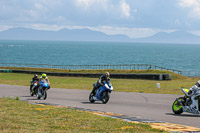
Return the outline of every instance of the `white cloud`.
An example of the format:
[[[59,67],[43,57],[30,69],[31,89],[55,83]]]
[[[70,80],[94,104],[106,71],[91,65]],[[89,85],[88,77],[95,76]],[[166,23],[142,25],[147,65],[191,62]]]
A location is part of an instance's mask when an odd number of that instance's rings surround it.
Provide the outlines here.
[[[110,15],[110,17],[114,17],[118,18],[120,13],[120,17],[130,17],[131,15],[131,11],[130,13],[131,8],[129,4],[124,0],[117,1],[111,0],[76,0],[76,5],[81,9],[83,9],[90,12],[91,13],[105,14],[105,13],[107,14],[103,16]],[[135,10],[132,11],[135,12]]]
[[[93,29],[104,32],[108,34],[125,34],[132,38],[152,35],[152,34],[161,30],[165,31],[166,30],[200,30],[199,22],[200,18],[200,0],[141,0],[27,0],[23,1],[19,0],[0,0],[0,31],[12,27],[18,27],[16,26],[31,28],[50,30],[58,30],[62,28],[87,28]]]
[[[191,34],[192,32],[192,34],[200,36],[200,31],[190,31]]]
[[[180,3],[179,4],[184,7],[189,7],[198,6],[199,4],[198,0],[180,0]]]
[[[102,6],[103,4],[103,6],[107,4],[108,0],[76,0],[77,5],[82,7],[86,9],[93,6]]]
[[[179,0],[179,5],[182,7],[189,8],[190,10],[189,14],[190,16],[191,17],[200,19],[200,1],[198,0]]]
[[[95,1],[91,0],[77,0],[78,5],[82,6],[86,7],[84,6],[89,7],[89,5],[90,5]]]
[[[11,28],[13,28],[13,26],[8,26],[0,25],[0,32],[3,31],[7,30]]]
[[[127,17],[129,17],[131,15],[130,12],[130,8],[129,4],[126,3],[125,0],[123,0],[119,3],[121,3],[121,9],[123,14]]]

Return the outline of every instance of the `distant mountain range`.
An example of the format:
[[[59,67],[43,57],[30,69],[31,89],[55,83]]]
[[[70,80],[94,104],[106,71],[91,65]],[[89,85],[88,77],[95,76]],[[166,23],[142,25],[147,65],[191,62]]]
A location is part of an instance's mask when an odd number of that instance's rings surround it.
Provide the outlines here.
[[[74,30],[66,29],[62,29],[58,31],[51,31],[37,30],[25,28],[21,28],[21,27],[19,28],[14,28],[4,31],[0,32],[0,40],[4,39],[9,40],[51,40],[70,41],[108,41],[108,42],[112,41],[123,42],[130,41],[132,40],[128,37],[124,35],[106,35],[106,34],[102,32],[94,31],[87,29],[72,29]]]
[[[135,42],[144,42],[161,43],[176,43],[193,44],[200,44],[200,36],[195,35],[184,31],[176,31],[174,32],[168,33],[164,32],[160,32],[154,35],[149,37],[143,38],[134,39]]]
[[[34,29],[24,28],[18,27],[20,28],[12,28],[5,31],[0,32],[0,40],[45,40],[74,41],[95,41],[100,42],[98,41],[109,42],[141,42],[150,43],[179,43],[200,44],[200,36],[195,35],[184,31],[177,31],[169,33],[164,32],[160,32],[152,36],[143,38],[132,39],[125,35],[120,34],[114,35],[108,35],[102,32],[90,30],[91,29],[72,29],[74,30],[66,29],[62,29],[58,31],[35,30]]]

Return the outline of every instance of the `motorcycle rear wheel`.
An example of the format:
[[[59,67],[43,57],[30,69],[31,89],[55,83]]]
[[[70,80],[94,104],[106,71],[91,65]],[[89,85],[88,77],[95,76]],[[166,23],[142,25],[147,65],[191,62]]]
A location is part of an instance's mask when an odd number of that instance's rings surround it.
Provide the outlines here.
[[[95,101],[93,98],[94,94],[91,92],[89,96],[89,101],[92,103],[96,102]]]
[[[33,89],[34,91],[34,85],[30,90],[30,95],[33,96],[34,96]]]
[[[175,114],[179,114],[183,113],[182,105],[179,105],[181,104],[177,101],[180,100],[180,101],[183,100],[183,97],[179,97],[181,98],[178,98],[178,100],[176,99],[173,104],[172,107],[172,109]]]

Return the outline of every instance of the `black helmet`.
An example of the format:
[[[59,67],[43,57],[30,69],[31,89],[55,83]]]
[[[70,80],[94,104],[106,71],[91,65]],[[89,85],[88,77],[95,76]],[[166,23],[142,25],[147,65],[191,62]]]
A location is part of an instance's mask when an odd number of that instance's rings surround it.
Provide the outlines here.
[[[38,78],[38,75],[36,74],[34,74],[34,78]]]

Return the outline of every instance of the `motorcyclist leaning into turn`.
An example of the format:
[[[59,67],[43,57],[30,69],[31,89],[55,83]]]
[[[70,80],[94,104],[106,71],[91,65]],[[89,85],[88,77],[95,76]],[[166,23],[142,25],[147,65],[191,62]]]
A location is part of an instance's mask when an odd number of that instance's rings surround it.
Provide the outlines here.
[[[48,84],[49,87],[47,88],[50,89],[50,83],[49,79],[45,73],[43,73],[39,79],[39,82],[43,80],[46,80]]]
[[[194,86],[190,88],[188,94],[191,96],[195,94],[198,89],[200,89],[200,79]]]
[[[193,108],[197,108],[198,104],[198,99],[196,99],[194,95],[195,95],[198,90],[199,88],[200,90],[200,79],[194,86],[190,88],[188,94],[190,98],[190,100],[192,100],[193,101],[191,105],[189,105]]]
[[[100,79],[98,79],[96,84],[93,88],[92,93],[95,94],[95,91],[100,87],[104,85],[104,82],[108,83],[108,82],[110,79],[110,74],[111,73],[107,72],[105,73],[98,78]]]
[[[39,75],[35,74],[34,75],[31,81],[30,80],[31,85],[30,86],[30,90],[33,86],[34,82],[40,81],[39,80],[38,76]]]

